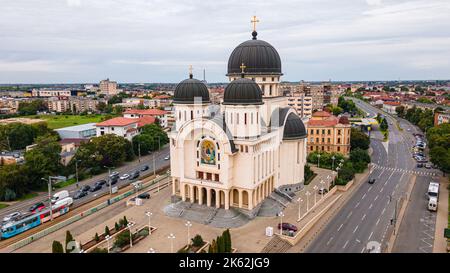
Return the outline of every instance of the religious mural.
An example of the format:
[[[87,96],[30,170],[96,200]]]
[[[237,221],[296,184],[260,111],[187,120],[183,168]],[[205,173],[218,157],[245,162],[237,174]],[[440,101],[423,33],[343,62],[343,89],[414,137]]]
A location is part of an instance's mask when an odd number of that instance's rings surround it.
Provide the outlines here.
[[[215,146],[213,142],[208,140],[204,140],[201,144],[201,162],[202,164],[215,165],[216,163],[216,155]]]

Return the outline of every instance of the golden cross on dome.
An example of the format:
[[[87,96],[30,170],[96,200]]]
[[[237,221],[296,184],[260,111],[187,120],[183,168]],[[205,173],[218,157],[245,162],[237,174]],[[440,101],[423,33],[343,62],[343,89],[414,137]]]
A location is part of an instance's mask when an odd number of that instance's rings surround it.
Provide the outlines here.
[[[241,69],[242,75],[244,72],[244,70],[246,67],[243,62],[240,67]]]
[[[253,25],[253,31],[256,31],[256,23],[259,23],[260,22],[259,19],[258,20],[256,16],[253,16],[251,22]]]

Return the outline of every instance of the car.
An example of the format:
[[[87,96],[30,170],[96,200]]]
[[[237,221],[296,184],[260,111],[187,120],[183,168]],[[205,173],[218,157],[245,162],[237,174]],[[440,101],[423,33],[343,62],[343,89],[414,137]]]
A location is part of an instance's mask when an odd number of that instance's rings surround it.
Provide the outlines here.
[[[125,180],[129,178],[130,176],[130,175],[125,173],[125,175],[124,173],[121,177],[120,175],[120,180]]]
[[[89,191],[91,187],[88,185],[84,185],[80,190],[84,192],[88,192]]]
[[[328,192],[329,191],[325,188],[320,188],[318,191],[319,194],[324,194]]]
[[[20,216],[22,214],[19,212],[15,212],[11,213],[7,215],[3,218],[3,222],[8,222],[14,220]]]
[[[368,182],[370,184],[374,184],[375,182],[375,178],[371,178],[373,179],[369,179]]]
[[[420,168],[424,167],[424,164],[420,163],[418,163],[416,167],[419,168]]]
[[[136,172],[133,172],[129,178],[129,180],[132,180],[138,178],[140,176],[140,172],[138,171],[134,171]]]
[[[119,178],[116,176],[114,177],[113,177],[109,179],[109,183],[107,183],[108,187],[110,182],[111,186],[112,185],[116,184],[118,182]]]
[[[33,212],[39,211],[39,212],[43,210],[46,206],[43,204],[45,203],[39,202],[37,203],[36,203],[28,209],[30,210],[28,211],[35,213]]]
[[[167,156],[163,159],[165,160],[169,160],[170,159],[170,155],[168,156]]]
[[[431,169],[432,168],[431,164],[427,163],[425,165],[426,170],[427,169]]]
[[[102,185],[106,184],[106,180],[100,180],[98,181],[94,184],[99,185],[104,186]]]
[[[119,176],[119,172],[115,171],[111,173],[110,176],[111,177],[115,176]]]
[[[284,230],[290,231],[297,232],[298,228],[294,225],[289,223],[280,223],[278,224],[278,228],[279,230],[282,226],[283,231]]]
[[[145,171],[149,169],[149,166],[147,165],[145,165],[141,167],[140,171]]]
[[[90,192],[94,192],[99,190],[103,187],[101,185],[97,184],[95,184],[90,190]]]
[[[143,199],[150,199],[150,194],[148,193],[142,193],[138,195],[138,198]]]
[[[75,199],[79,199],[83,197],[88,195],[88,193],[89,192],[80,190],[76,192],[73,197]]]

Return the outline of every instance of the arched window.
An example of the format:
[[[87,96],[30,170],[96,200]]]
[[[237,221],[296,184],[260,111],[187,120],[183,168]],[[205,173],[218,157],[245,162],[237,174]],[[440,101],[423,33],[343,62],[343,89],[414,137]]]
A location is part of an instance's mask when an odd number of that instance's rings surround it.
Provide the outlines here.
[[[212,141],[205,139],[201,144],[201,162],[202,164],[215,165],[216,163],[216,151],[214,143]]]

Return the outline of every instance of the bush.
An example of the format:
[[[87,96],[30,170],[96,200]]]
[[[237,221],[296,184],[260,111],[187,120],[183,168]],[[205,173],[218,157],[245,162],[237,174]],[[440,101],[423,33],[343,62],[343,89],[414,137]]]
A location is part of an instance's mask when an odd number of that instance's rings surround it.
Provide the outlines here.
[[[105,236],[108,235],[110,235],[110,231],[108,226],[105,226]]]
[[[120,228],[120,227],[118,223],[116,221],[115,223],[115,227],[116,233]]]
[[[95,232],[95,234],[94,239],[97,243],[100,239],[97,232],[96,234]]]
[[[53,241],[52,246],[52,253],[64,253],[64,250],[62,244],[58,241],[54,240],[56,241]]]
[[[115,247],[123,248],[124,246],[129,245],[130,241],[130,232],[129,230],[125,230],[115,237],[115,241],[113,245]]]
[[[204,242],[202,238],[198,233],[194,238],[191,239],[192,243],[193,246],[196,247],[200,247],[204,245]]]
[[[108,250],[105,248],[99,248],[97,247],[93,249],[90,253],[108,253]]]
[[[74,241],[74,239],[71,233],[69,232],[71,231],[66,231],[65,249],[66,253],[68,253],[73,250],[73,248],[69,249],[68,248],[68,244],[73,241]]]
[[[137,236],[140,236],[145,237],[149,235],[149,233],[148,229],[145,228],[141,230],[137,233]]]

